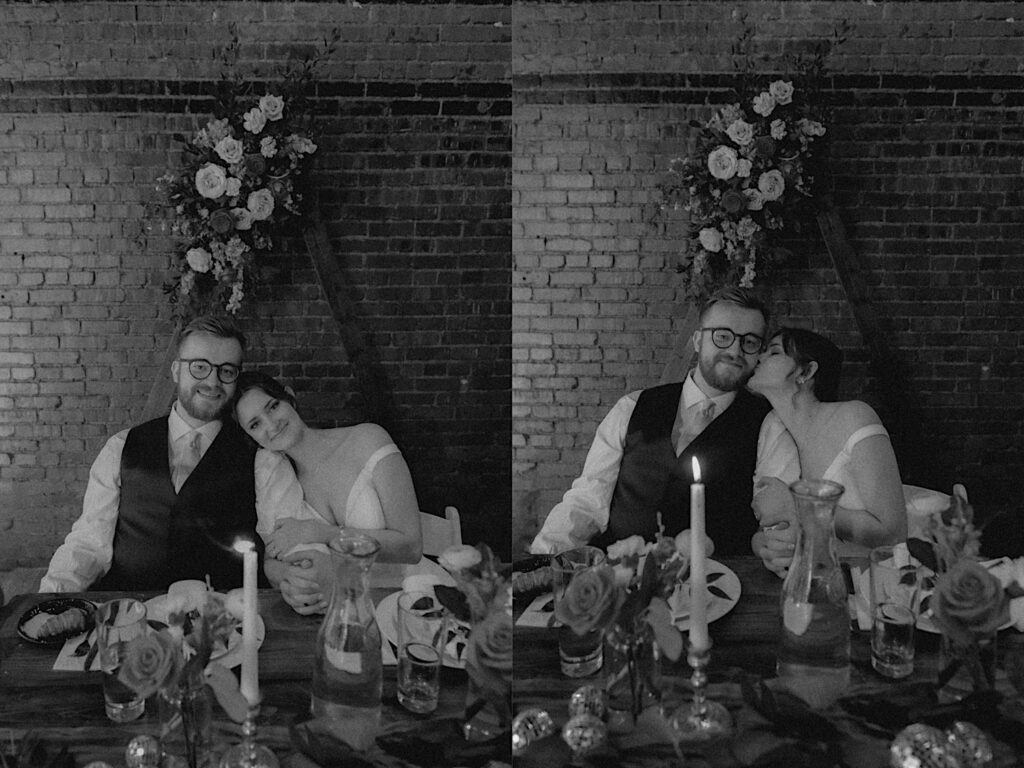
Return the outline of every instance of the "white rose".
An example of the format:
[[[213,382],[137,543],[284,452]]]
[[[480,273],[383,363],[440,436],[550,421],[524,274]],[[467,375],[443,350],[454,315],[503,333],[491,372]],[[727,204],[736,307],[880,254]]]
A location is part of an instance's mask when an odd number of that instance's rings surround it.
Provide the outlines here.
[[[791,81],[775,81],[769,85],[769,93],[778,105],[786,105],[791,103],[794,89]]]
[[[230,210],[235,219],[235,229],[242,231],[246,231],[251,229],[254,219],[252,213],[246,208],[237,207]]]
[[[786,126],[784,121],[780,119],[772,120],[770,127],[770,134],[773,139],[782,140],[786,134]]]
[[[267,220],[271,215],[274,209],[274,199],[272,193],[266,189],[261,189],[249,194],[247,202],[247,207],[255,220]]]
[[[677,534],[675,538],[675,544],[677,552],[688,557],[690,555],[691,537],[691,533],[690,529],[684,529]],[[714,544],[705,532],[704,539],[704,549],[706,557],[710,557],[714,551]]]
[[[607,546],[607,557],[610,559],[620,559],[626,556],[633,555],[638,555],[646,553],[650,547],[641,535],[633,535]]]
[[[753,142],[754,126],[741,119],[736,119],[726,130],[727,135],[737,144],[741,146],[746,146]]]
[[[745,178],[749,177],[752,170],[752,162],[745,158],[740,158],[738,162],[736,174],[738,177]]]
[[[826,132],[824,126],[819,122],[802,118],[798,123],[799,127],[804,134],[815,137],[823,136]]]
[[[454,545],[445,549],[438,557],[438,563],[449,572],[453,572],[471,568],[481,562],[482,556],[479,550],[475,547],[468,545]]]
[[[274,157],[277,152],[277,147],[276,140],[272,137],[267,136],[262,138],[260,145],[260,152],[263,157],[270,158]]]
[[[727,180],[733,177],[737,173],[738,159],[737,153],[731,148],[724,145],[719,145],[709,154],[707,164],[710,172],[713,177],[723,180]]]
[[[776,106],[776,101],[768,92],[762,92],[753,98],[753,108],[756,113],[765,117],[769,116]]]
[[[211,163],[207,163],[196,172],[195,183],[196,188],[201,196],[211,199],[215,199],[223,195],[227,187],[227,175],[221,166]]]
[[[256,134],[262,130],[267,121],[267,117],[260,108],[253,108],[246,112],[243,119],[243,127],[251,133]]]
[[[785,188],[785,183],[784,178],[781,172],[774,169],[761,174],[758,180],[758,189],[762,195],[765,201],[774,201],[780,198]]]
[[[232,164],[240,162],[244,154],[244,148],[241,142],[229,136],[220,140],[214,147],[215,151],[225,163]]]
[[[280,97],[273,95],[265,95],[259,99],[259,107],[265,116],[267,120],[276,121],[282,119],[284,104],[284,100]]]
[[[723,243],[723,234],[717,229],[711,228],[700,229],[699,238],[700,244],[707,251],[714,253],[721,251]]]
[[[743,194],[747,197],[747,209],[753,211],[759,211],[763,209],[764,199],[759,190],[751,188],[743,190]]]
[[[228,177],[226,184],[226,193],[228,197],[236,197],[239,195],[241,188],[241,182],[238,178],[232,177]]]
[[[194,272],[205,273],[209,271],[212,263],[212,255],[206,250],[202,248],[192,248],[187,251],[186,256],[187,263]]]

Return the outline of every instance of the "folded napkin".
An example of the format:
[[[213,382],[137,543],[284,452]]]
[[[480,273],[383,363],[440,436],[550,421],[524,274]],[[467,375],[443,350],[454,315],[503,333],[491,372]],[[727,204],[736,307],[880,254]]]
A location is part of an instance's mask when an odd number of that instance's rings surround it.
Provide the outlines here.
[[[559,624],[554,618],[553,607],[553,595],[549,592],[545,592],[535,598],[515,622],[517,626],[536,627],[543,628]]]
[[[96,633],[94,629],[89,632],[69,637],[61,648],[52,668],[55,671],[86,671],[86,662],[89,661],[89,671],[96,671],[100,669],[98,657],[96,651]]]

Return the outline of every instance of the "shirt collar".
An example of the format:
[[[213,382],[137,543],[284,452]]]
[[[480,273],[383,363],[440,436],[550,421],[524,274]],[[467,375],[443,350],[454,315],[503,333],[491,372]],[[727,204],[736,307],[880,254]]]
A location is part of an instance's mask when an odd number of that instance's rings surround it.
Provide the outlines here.
[[[685,380],[683,385],[680,403],[680,412],[695,404],[709,399],[708,395],[703,392],[694,380],[691,372]],[[730,406],[736,396],[736,391],[724,393],[710,398],[716,405],[716,409],[719,414]]]
[[[194,431],[201,432],[206,440],[206,445],[210,444],[219,433],[222,423],[219,419],[205,423],[199,427],[194,428],[188,424],[179,412],[180,405],[176,400],[168,417],[169,438],[172,444],[181,437]]]

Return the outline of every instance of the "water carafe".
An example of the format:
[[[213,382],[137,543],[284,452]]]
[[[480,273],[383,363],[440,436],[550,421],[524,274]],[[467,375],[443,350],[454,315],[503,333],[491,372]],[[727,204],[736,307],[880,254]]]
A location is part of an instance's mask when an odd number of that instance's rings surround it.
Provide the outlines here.
[[[312,688],[311,710],[314,716],[359,727],[366,732],[373,732],[379,724],[382,692],[381,636],[368,590],[369,571],[380,548],[378,541],[366,535],[343,530],[342,534],[330,542],[331,557],[335,572],[335,582],[329,606],[316,638]]]
[[[794,557],[782,587],[781,598],[781,638],[777,661],[777,674],[784,686],[814,708],[824,708],[833,703],[848,688],[850,673],[850,632],[847,593],[835,547],[834,524],[835,506],[845,490],[841,484],[823,480],[798,480],[789,486],[795,502],[799,526]]]

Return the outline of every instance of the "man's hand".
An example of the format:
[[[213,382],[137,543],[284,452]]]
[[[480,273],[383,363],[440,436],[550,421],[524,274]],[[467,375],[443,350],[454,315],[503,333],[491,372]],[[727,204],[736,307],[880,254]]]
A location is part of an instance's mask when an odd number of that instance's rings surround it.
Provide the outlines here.
[[[787,485],[776,477],[760,478],[755,484],[752,507],[761,529],[752,537],[751,543],[754,553],[761,558],[767,568],[781,577],[785,576],[794,553],[798,523],[794,501]]]
[[[327,607],[327,599],[330,593],[333,578],[330,555],[314,550],[301,550],[286,556],[284,560],[287,564],[287,568],[280,583],[280,589],[283,599],[298,613],[304,615],[325,611]]]

